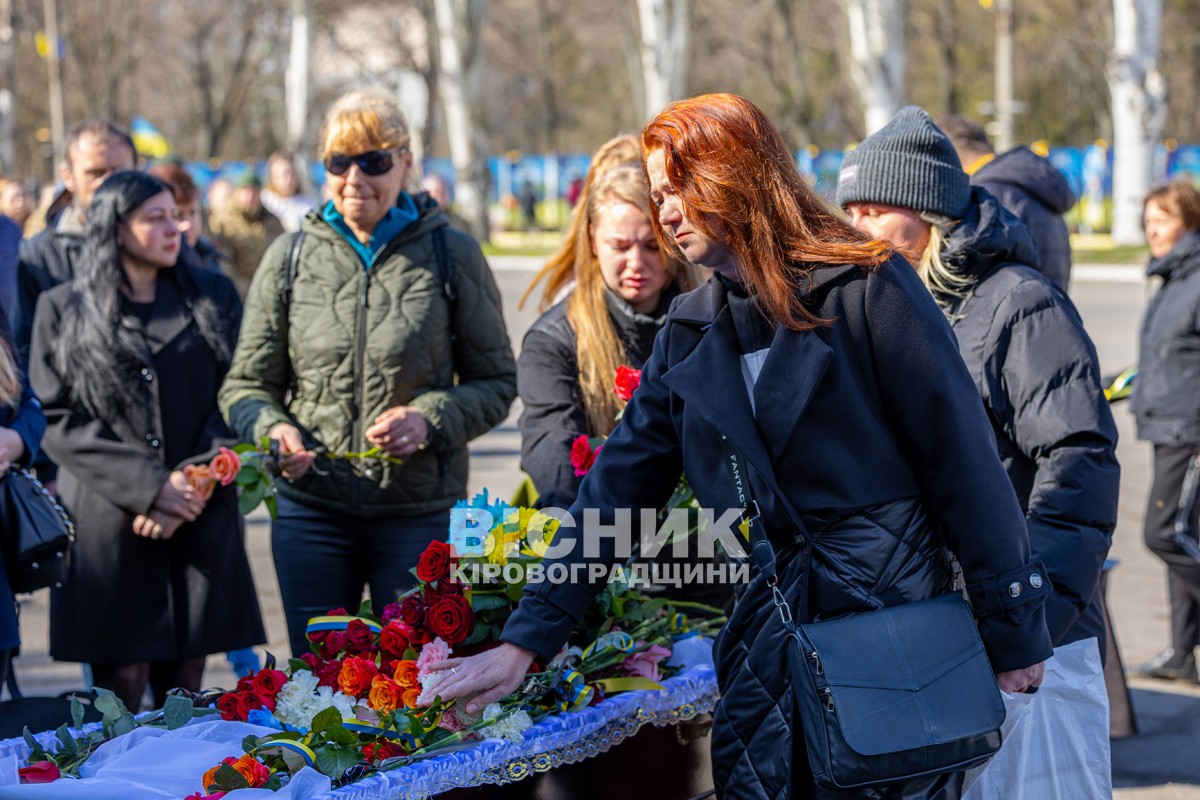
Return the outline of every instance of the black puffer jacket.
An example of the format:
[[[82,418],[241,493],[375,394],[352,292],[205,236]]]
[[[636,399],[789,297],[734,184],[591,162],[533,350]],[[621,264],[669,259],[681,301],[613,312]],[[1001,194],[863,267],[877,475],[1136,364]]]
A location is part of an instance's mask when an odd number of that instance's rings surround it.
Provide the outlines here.
[[[1138,376],[1133,384],[1132,409],[1136,417],[1139,438],[1163,445],[1184,446],[1200,444],[1200,231],[1183,236],[1167,255],[1150,263],[1148,271],[1149,276],[1162,278],[1164,282],[1151,301],[1142,322]]]
[[[519,421],[521,435],[521,464],[539,493],[538,506],[566,508],[575,500],[581,479],[575,475],[570,459],[571,445],[577,437],[589,433],[579,388],[576,334],[567,317],[565,299],[550,309],[538,319],[526,334],[517,367],[517,388],[524,408]],[[627,366],[640,370],[652,351],[654,338],[662,326],[670,300],[679,293],[672,287],[664,296],[658,312],[652,315],[638,314],[624,301],[610,293],[605,293],[609,311],[625,350]]]
[[[964,301],[945,305],[963,357],[985,403],[995,434],[999,453],[1027,516],[1031,546],[1049,570],[1055,591],[1046,604],[1047,624],[1055,646],[1093,636],[1103,640],[1104,631],[1097,586],[1115,526],[1120,473],[1115,453],[1117,431],[1101,387],[1097,355],[1074,306],[1064,292],[1027,266],[1035,255],[1025,227],[984,190],[976,188],[970,212],[951,234],[942,256],[959,273],[977,280]]]
[[[1028,229],[1037,250],[1037,260],[1023,262],[1038,270],[1052,282],[1065,291],[1068,287],[1071,264],[1071,254],[1068,228],[1062,217],[1076,203],[1076,198],[1066,180],[1048,159],[1039,156],[1027,147],[1019,146],[997,157],[981,168],[972,176],[971,183],[986,189],[997,198],[1004,207],[1019,217]]]

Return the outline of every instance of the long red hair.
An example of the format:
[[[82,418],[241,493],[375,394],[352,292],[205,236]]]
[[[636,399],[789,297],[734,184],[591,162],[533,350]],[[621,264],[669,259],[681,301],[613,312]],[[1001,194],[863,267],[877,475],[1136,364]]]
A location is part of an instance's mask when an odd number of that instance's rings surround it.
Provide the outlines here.
[[[641,131],[643,158],[654,150],[663,150],[666,177],[685,207],[689,223],[705,235],[723,244],[739,258],[741,279],[766,313],[777,322],[793,330],[809,330],[829,323],[804,306],[811,271],[824,265],[854,264],[873,269],[888,259],[893,248],[856,230],[811,189],[796,167],[792,156],[778,130],[754,103],[733,94],[706,94],[670,104]],[[661,244],[681,256],[673,241],[666,237],[656,215],[652,221]]]

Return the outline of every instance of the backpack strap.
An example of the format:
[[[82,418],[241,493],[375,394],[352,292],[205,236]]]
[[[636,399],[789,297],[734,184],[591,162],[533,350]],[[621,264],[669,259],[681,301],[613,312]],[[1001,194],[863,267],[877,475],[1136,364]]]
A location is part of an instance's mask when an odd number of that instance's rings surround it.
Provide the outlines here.
[[[439,281],[448,306],[451,337],[452,343],[456,337],[454,332],[455,314],[457,296],[453,284],[453,263],[449,255],[446,242],[445,225],[435,229],[432,233]]]
[[[284,280],[280,293],[283,310],[281,323],[284,329],[285,351],[290,325],[290,307],[295,279],[298,271],[302,245],[306,233],[302,230],[295,233],[289,246],[286,261]],[[289,365],[289,377],[288,400],[296,395],[298,384],[294,369]]]

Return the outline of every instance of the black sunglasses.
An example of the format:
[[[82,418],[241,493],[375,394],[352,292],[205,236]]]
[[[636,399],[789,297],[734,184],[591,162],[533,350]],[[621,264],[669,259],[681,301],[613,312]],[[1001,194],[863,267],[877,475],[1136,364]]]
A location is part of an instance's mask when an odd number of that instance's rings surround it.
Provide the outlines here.
[[[363,173],[373,176],[383,175],[391,170],[395,162],[395,155],[402,154],[408,148],[401,148],[396,151],[388,150],[374,150],[355,155],[337,154],[327,157],[325,161],[325,168],[331,174],[338,176],[344,175],[350,168],[352,164],[356,164]]]

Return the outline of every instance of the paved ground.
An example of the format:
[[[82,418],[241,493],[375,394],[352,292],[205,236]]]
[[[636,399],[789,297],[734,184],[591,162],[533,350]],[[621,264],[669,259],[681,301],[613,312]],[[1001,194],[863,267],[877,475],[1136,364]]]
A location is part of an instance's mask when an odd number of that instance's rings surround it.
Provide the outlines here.
[[[1143,800],[1200,800],[1200,688],[1134,681],[1131,688],[1140,735],[1112,743],[1115,797]],[[1142,506],[1149,479],[1149,445],[1136,441],[1127,407],[1114,409],[1122,437],[1119,452],[1123,470],[1120,518],[1111,555],[1121,561],[1109,580],[1109,602],[1114,626],[1125,664],[1135,664],[1157,653],[1167,641],[1168,623],[1164,570],[1141,543]],[[1115,372],[1135,361],[1137,324],[1148,293],[1136,267],[1098,266],[1077,268],[1072,294],[1095,341],[1105,372]],[[51,694],[83,686],[79,665],[52,662],[47,655],[47,593],[43,591],[22,599],[22,632],[26,646],[15,667],[21,688],[29,695]],[[486,487],[506,497],[518,483],[517,457],[519,448],[515,411],[504,424],[472,445],[472,490]],[[248,524],[248,547],[270,639],[267,650],[286,655],[285,634],[270,554],[267,519],[260,511]],[[529,259],[492,259],[506,305],[506,317],[516,345],[536,314],[533,309],[517,310],[516,302],[537,263]],[[221,656],[210,657],[205,684],[231,687],[235,680]]]

